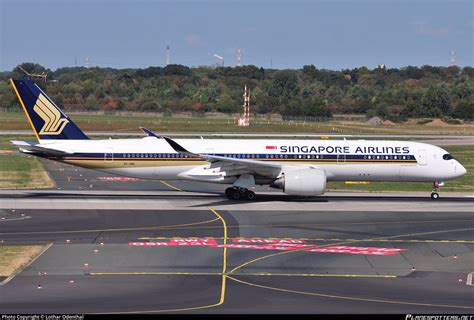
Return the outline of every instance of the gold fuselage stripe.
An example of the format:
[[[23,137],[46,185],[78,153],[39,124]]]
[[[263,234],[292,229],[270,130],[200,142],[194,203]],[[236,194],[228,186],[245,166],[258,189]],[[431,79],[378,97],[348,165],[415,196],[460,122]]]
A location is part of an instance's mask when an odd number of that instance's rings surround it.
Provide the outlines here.
[[[160,167],[191,166],[195,166],[208,164],[210,162],[197,158],[181,158],[177,159],[167,158],[112,158],[106,160],[102,157],[87,158],[83,157],[69,157],[61,159],[53,158],[55,160],[74,165],[76,165],[88,168],[122,168],[145,167]],[[362,159],[358,161],[352,161],[338,162],[337,159],[256,159],[257,160],[271,161],[286,164],[286,163],[291,164],[299,163],[304,164],[342,164],[402,164],[417,164],[416,160],[366,160]],[[245,159],[249,161],[253,159]]]

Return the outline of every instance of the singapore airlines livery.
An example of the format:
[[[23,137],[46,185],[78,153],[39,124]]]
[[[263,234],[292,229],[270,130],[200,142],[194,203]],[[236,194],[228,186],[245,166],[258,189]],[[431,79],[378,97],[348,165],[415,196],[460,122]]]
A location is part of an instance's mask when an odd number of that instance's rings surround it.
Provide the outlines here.
[[[141,128],[148,136],[138,139],[90,140],[60,108],[31,80],[22,79],[10,81],[39,142],[11,141],[24,153],[86,168],[99,170],[119,175],[147,179],[189,180],[233,185],[224,192],[229,199],[255,199],[255,193],[250,189],[256,185],[269,185],[291,195],[316,196],[325,193],[326,181],[396,181],[433,182],[434,188],[431,194],[432,200],[439,197],[437,192],[443,181],[462,177],[467,170],[446,151],[438,147],[423,143],[400,141],[328,140],[253,140],[231,139],[173,139],[158,136],[146,128]]]

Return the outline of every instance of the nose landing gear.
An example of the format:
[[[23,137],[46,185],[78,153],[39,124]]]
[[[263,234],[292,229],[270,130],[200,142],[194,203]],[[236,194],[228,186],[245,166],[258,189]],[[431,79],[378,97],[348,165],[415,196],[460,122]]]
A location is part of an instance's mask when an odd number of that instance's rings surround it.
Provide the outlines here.
[[[431,199],[434,200],[440,199],[439,198],[439,191],[440,187],[444,186],[444,182],[438,181],[434,181],[433,183],[433,187],[431,195]]]

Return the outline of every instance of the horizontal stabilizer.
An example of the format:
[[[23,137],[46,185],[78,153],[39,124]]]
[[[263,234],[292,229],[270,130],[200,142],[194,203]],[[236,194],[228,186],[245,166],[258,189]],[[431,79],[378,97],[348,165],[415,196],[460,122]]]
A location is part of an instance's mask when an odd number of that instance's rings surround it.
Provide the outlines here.
[[[26,153],[38,154],[39,153],[46,156],[61,157],[72,154],[72,153],[61,150],[54,149],[45,147],[34,143],[23,141],[11,141],[11,143],[18,147],[21,152]]]

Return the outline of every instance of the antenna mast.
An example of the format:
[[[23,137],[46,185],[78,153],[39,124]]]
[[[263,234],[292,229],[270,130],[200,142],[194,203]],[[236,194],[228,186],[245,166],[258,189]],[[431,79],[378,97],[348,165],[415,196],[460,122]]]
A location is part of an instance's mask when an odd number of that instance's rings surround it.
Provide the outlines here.
[[[451,52],[450,63],[451,66],[455,66],[456,64],[456,51],[454,48]]]
[[[239,47],[237,50],[237,55],[236,53],[237,59],[237,66],[241,66],[241,57],[242,55],[241,50]]]
[[[44,79],[45,84],[46,83],[48,72],[46,72],[46,71],[40,74],[33,74],[26,71],[21,65],[17,65],[18,68],[28,76],[34,78],[40,78]]]
[[[247,84],[245,84],[244,87],[244,95],[243,93],[244,101],[243,110],[244,112],[242,117],[238,119],[238,126],[249,126],[250,110],[250,93]]]

